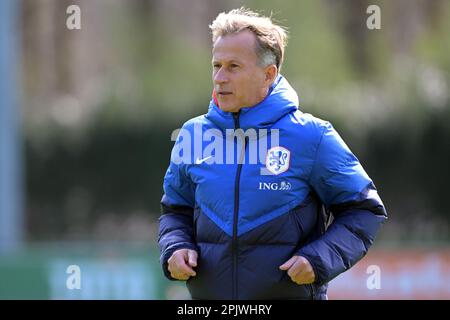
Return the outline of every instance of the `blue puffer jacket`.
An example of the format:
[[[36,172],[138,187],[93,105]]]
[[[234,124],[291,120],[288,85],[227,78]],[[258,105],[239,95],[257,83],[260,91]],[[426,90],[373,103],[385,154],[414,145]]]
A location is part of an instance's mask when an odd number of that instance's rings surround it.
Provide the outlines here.
[[[171,279],[166,262],[174,251],[181,248],[195,249],[199,256],[196,276],[186,282],[193,299],[326,299],[327,282],[351,267],[363,257],[373,242],[377,232],[386,219],[386,212],[373,183],[356,158],[330,124],[298,110],[298,97],[285,78],[279,75],[264,100],[254,107],[244,108],[235,114],[222,111],[212,99],[207,114],[192,119],[184,124],[175,144],[170,164],[165,177],[159,235],[160,259],[165,275]],[[297,285],[278,267],[294,255],[300,255],[310,261],[317,279],[312,285]],[[264,141],[268,144],[266,161],[247,161],[254,153],[251,142]],[[230,129],[240,128],[247,133],[254,128],[258,136],[247,135],[243,143],[230,136]],[[231,164],[226,161],[226,146],[231,140],[234,152]],[[279,130],[279,148],[270,143],[274,128]],[[333,221],[325,231],[329,212],[333,213]],[[217,159],[223,149],[223,159]]]

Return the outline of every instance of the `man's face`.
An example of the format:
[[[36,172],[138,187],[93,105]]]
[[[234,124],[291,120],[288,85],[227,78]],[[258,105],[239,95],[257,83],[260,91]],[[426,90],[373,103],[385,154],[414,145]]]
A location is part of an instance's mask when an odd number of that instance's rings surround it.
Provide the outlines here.
[[[236,112],[243,107],[248,107],[253,106],[262,101],[267,94],[268,89],[271,83],[271,73],[267,71],[269,67],[264,68],[258,65],[258,58],[255,51],[256,37],[252,32],[246,30],[236,34],[231,34],[218,38],[214,44],[212,52],[213,56],[212,60],[213,70],[212,77],[217,99],[221,109],[228,112]],[[275,68],[272,64],[271,69]]]

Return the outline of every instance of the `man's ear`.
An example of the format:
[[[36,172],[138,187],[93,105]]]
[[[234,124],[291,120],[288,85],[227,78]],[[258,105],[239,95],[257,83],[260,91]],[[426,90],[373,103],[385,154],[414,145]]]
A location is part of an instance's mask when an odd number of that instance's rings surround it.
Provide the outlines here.
[[[265,68],[265,82],[270,86],[274,81],[278,73],[278,69],[277,69],[276,65],[272,64],[266,67]]]

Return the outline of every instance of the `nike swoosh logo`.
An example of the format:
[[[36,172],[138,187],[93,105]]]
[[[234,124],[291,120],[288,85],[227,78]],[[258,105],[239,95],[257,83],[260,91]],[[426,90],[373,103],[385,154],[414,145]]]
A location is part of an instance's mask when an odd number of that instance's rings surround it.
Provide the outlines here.
[[[206,157],[202,159],[197,158],[195,162],[195,164],[201,164],[211,158],[213,157],[211,156],[207,156],[209,157]]]

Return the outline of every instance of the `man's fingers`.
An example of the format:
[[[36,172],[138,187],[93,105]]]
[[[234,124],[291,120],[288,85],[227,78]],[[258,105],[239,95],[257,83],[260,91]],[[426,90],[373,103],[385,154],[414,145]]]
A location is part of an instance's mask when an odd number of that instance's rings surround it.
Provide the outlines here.
[[[179,272],[186,274],[190,276],[195,276],[196,274],[196,272],[187,264],[183,261],[183,264],[179,266],[178,271],[179,269]]]
[[[288,275],[293,279],[294,278],[304,271],[304,267],[305,267],[304,263],[301,259],[297,258],[288,271]]]
[[[315,277],[314,274],[308,271],[304,271],[300,273],[293,279],[292,280],[296,283],[300,285],[306,284],[310,284],[314,282],[315,281]]]
[[[302,284],[306,280],[306,276],[307,274],[306,270],[302,269],[302,267],[298,268],[300,269],[297,269],[296,273],[291,276],[290,276],[292,280],[298,284]]]
[[[182,280],[184,281],[189,279],[190,277],[186,275],[182,274],[179,274],[171,273],[171,277],[178,280]]]
[[[287,261],[279,267],[282,270],[286,270],[290,269],[293,264],[294,264],[298,257],[296,256],[291,257],[288,261]]]
[[[296,256],[295,262],[291,264],[291,266],[287,272],[292,281],[300,285],[303,284],[309,284],[315,282],[315,276],[314,271],[311,265],[308,260],[300,256]]]
[[[197,265],[197,259],[198,255],[196,251],[193,250],[189,250],[188,253],[189,265],[192,267],[196,267]]]
[[[189,260],[191,260],[189,257],[189,250],[185,249],[181,249],[174,252],[174,253],[168,260],[168,269],[172,277],[179,280],[187,280],[191,276],[196,276],[196,273],[190,266]],[[196,262],[196,259],[192,260]],[[192,250],[195,254],[197,253]]]
[[[196,274],[194,270],[185,262],[189,259],[187,259],[187,253],[183,255],[177,255],[174,260],[174,272],[177,274],[185,274],[191,276],[195,276]]]
[[[179,280],[186,280],[190,277],[181,271],[179,264],[178,260],[177,262],[177,258],[176,256],[170,259],[168,265],[168,269],[172,278]]]

